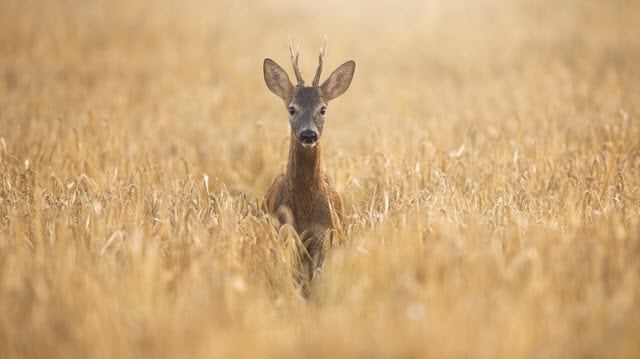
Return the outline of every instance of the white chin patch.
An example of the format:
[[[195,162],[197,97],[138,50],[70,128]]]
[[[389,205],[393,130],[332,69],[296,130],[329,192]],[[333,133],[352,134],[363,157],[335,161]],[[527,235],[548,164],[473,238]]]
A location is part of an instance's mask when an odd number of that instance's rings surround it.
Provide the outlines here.
[[[316,146],[317,142],[318,141],[311,143],[301,143],[303,147],[308,148],[312,148]]]

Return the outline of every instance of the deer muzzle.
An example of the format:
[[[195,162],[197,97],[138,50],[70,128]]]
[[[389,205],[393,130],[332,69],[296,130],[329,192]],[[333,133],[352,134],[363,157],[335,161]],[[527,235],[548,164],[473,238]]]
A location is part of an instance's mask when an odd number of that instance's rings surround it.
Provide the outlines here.
[[[306,147],[307,146],[314,146],[318,140],[318,135],[316,131],[309,129],[307,129],[300,132],[299,139],[302,145]]]

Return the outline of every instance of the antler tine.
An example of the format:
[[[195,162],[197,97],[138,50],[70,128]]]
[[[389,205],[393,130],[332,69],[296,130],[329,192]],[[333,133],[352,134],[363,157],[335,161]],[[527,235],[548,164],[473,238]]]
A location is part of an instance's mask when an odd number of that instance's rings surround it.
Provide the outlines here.
[[[314,77],[312,84],[314,86],[318,86],[320,79],[321,74],[323,65],[323,60],[326,52],[327,44],[327,36],[325,33],[324,37],[323,44],[322,48],[320,48],[319,60],[319,64]]]
[[[289,34],[288,41],[288,46],[293,67],[294,71],[298,84],[299,85],[304,85],[304,80],[298,65],[299,50],[299,46],[294,53],[291,38]]]

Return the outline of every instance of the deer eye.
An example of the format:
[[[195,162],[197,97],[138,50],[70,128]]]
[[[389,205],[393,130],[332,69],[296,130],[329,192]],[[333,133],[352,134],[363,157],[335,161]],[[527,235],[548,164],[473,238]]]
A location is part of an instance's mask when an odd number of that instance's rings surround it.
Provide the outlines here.
[[[294,107],[289,107],[288,110],[289,115],[293,116],[294,115],[296,111]]]
[[[326,107],[322,107],[320,110],[320,115],[325,116],[326,114],[326,109],[327,111]]]

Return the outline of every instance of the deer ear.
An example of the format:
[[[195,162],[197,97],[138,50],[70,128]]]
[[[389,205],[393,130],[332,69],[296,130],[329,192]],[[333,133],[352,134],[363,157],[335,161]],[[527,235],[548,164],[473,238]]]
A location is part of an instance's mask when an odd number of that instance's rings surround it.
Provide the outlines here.
[[[272,92],[281,98],[286,101],[289,97],[293,89],[293,85],[284,69],[281,67],[274,61],[266,57],[263,64],[264,79],[267,86]]]
[[[353,77],[355,69],[355,62],[351,60],[346,62],[333,71],[329,77],[325,80],[321,86],[322,93],[325,101],[329,101],[343,94],[349,87]]]

